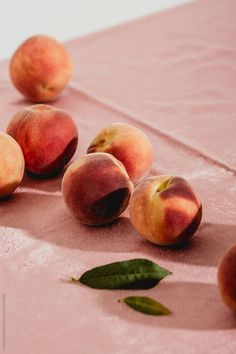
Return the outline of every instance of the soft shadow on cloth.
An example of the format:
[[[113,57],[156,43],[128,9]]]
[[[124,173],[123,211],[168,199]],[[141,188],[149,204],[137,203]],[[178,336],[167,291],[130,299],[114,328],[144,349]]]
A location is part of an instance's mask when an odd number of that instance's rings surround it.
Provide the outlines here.
[[[181,263],[216,267],[219,261],[226,249],[236,241],[236,225],[211,223],[204,222],[200,227],[196,234],[186,243],[175,248],[167,248],[154,245],[145,240],[136,232],[127,216],[122,216],[110,225],[95,227],[87,226],[82,224],[71,215],[64,204],[62,197],[57,191],[48,193],[44,192],[32,193],[24,191],[16,193],[10,198],[0,204],[0,210],[1,216],[0,225],[3,227],[9,227],[22,230],[26,230],[28,237],[50,243],[62,247],[73,249],[78,249],[88,251],[120,253],[135,252],[139,252],[143,256],[151,256],[159,260],[166,260]]]
[[[117,303],[118,299],[131,295],[131,292],[123,291],[118,291],[112,292],[102,291],[97,298],[97,305],[101,307],[103,311],[111,316],[118,316],[125,321],[130,322],[136,325],[144,325],[154,327],[164,327],[178,329],[214,331],[236,329],[236,314],[233,314],[222,302],[216,285],[207,283],[195,282],[172,282],[170,281],[161,283],[157,286],[147,292],[139,291],[132,291],[132,296],[147,296],[157,299],[174,312],[169,316],[157,317],[140,314],[131,309],[128,309],[126,305]]]

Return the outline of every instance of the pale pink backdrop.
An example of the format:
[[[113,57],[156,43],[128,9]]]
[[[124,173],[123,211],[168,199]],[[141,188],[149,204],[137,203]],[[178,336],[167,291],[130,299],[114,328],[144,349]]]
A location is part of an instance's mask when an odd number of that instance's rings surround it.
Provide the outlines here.
[[[152,173],[169,173],[183,176],[189,180],[202,199],[204,214],[202,225],[190,243],[181,249],[173,250],[157,247],[141,239],[132,227],[126,214],[110,227],[87,228],[73,218],[64,206],[60,190],[61,176],[55,179],[38,181],[25,177],[22,185],[11,199],[0,203],[0,219],[1,291],[6,297],[6,341],[5,354],[43,354],[144,353],[219,354],[236,352],[236,316],[229,311],[221,301],[216,284],[217,263],[227,248],[236,241],[236,134],[236,1],[208,0],[198,1],[109,30],[70,41],[66,45],[73,57],[75,68],[73,79],[68,88],[53,105],[69,111],[78,123],[80,134],[79,146],[75,158],[84,154],[89,143],[99,129],[112,122],[121,121],[135,125],[147,134],[154,147],[155,159]],[[64,282],[70,275],[77,276],[93,266],[136,257],[146,257],[173,271],[173,275],[153,289],[146,291],[100,291]],[[0,129],[4,131],[12,115],[20,108],[28,105],[10,84],[8,76],[8,62],[1,62],[0,67]],[[174,311],[172,316],[159,318],[142,315],[117,302],[119,298],[130,294],[148,295],[156,298]]]

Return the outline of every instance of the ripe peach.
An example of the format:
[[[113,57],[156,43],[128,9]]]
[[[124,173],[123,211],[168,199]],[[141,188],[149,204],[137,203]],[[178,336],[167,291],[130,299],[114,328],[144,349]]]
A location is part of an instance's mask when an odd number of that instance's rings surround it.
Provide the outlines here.
[[[90,225],[99,225],[109,223],[115,219],[127,208],[130,197],[133,190],[133,185],[122,163],[111,155],[106,153],[92,153],[81,158],[71,164],[65,173],[62,183],[62,190],[65,202],[71,213],[83,223]]]
[[[234,244],[226,253],[221,260],[218,267],[218,285],[221,296],[224,302],[231,310],[236,311],[236,244]]]
[[[42,35],[38,35],[30,38],[21,44],[12,57],[10,64],[10,76],[15,86],[25,97],[34,102],[44,102],[54,100],[67,85],[71,76],[72,70],[72,64],[71,59],[67,51],[63,45],[54,39],[50,37]]]
[[[131,199],[129,209],[131,221],[139,233],[146,239],[153,243],[160,245],[175,245],[181,243],[192,236],[197,229],[200,223],[202,215],[202,208],[201,203],[190,186],[187,181],[180,177],[162,176],[155,176],[147,179],[136,188]]]
[[[78,141],[78,133],[76,125],[69,114],[63,110],[57,109],[47,105],[39,104],[40,105],[31,106],[18,111],[13,117],[8,126],[7,133],[13,137],[19,144],[23,151],[27,171],[31,172],[32,174],[45,176],[57,173],[67,164],[72,157],[76,149]]]
[[[146,135],[140,130],[135,127],[122,123],[114,123],[100,131],[88,148],[87,153],[98,152],[106,152],[111,154],[123,163],[132,181],[135,183],[141,180],[147,174],[151,167],[153,156],[152,147]]]
[[[19,145],[12,137],[7,134],[0,132],[0,198],[6,197],[10,195],[19,185],[23,177],[24,171],[24,159],[22,151]]]

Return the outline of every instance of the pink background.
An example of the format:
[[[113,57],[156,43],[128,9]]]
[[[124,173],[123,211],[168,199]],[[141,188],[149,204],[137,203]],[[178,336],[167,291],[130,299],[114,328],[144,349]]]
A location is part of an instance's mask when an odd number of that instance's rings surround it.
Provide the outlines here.
[[[0,238],[1,274],[0,291],[6,295],[6,354],[39,354],[146,353],[236,353],[236,318],[221,301],[216,284],[217,263],[227,248],[236,241],[235,207],[236,199],[236,152],[235,148],[236,110],[236,34],[236,1],[207,0],[192,3],[115,28],[65,43],[74,58],[75,70],[70,86],[53,105],[69,111],[79,125],[80,141],[76,157],[84,154],[89,143],[99,129],[112,122],[121,121],[135,125],[144,131],[152,142],[156,154],[152,173],[165,173],[183,176],[189,180],[202,199],[204,214],[202,225],[190,243],[181,249],[173,250],[157,247],[141,239],[131,225],[127,213],[111,226],[95,228],[85,227],[73,218],[65,207],[60,193],[61,176],[51,180],[36,181],[27,177],[12,198],[0,204]],[[76,277],[89,268],[107,263],[136,257],[146,257],[173,271],[173,275],[153,289],[146,291],[100,291],[77,285],[69,284],[64,280],[72,275]],[[0,129],[5,130],[8,122],[15,112],[29,103],[23,100],[8,81],[8,61],[0,63]],[[157,299],[174,311],[172,316],[159,318],[142,315],[117,302],[118,298],[133,294],[148,295]]]

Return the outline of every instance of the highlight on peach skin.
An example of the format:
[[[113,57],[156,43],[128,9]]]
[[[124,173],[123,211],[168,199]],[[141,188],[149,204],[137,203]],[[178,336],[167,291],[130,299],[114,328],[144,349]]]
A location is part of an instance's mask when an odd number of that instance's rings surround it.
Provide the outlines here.
[[[13,192],[20,184],[23,177],[24,171],[24,166],[25,166],[23,154],[21,149],[18,143],[10,136],[4,133],[0,132],[0,198],[6,197],[13,193]]]
[[[69,54],[63,44],[60,43],[53,38],[42,35],[38,35],[30,38],[21,44],[12,57],[10,63],[10,76],[13,83],[20,93],[28,99],[34,102],[44,102],[54,100],[68,84],[72,74],[72,62]]]
[[[7,133],[13,137],[18,142],[22,149],[24,156],[27,171],[38,176],[49,176],[58,173],[70,160],[75,153],[78,141],[78,132],[76,124],[68,113],[63,110],[54,108],[48,105],[39,104],[22,109],[15,114],[11,120],[7,128]]]
[[[107,153],[92,153],[79,159],[71,164],[65,173],[62,182],[62,190],[65,203],[74,216],[84,224],[93,225],[99,225],[106,224],[114,220],[125,211],[128,205],[130,197],[133,191],[133,185],[124,167],[121,162],[111,155]]]
[[[146,176],[151,167],[153,159],[153,153],[151,144],[146,135],[142,131],[137,128],[124,123],[114,123],[101,130],[93,140],[88,148],[87,153],[102,152],[110,153],[123,163],[131,179],[134,183],[138,182]]]
[[[181,177],[161,176],[155,176],[147,179],[138,186],[134,192],[130,202],[129,211],[132,224],[143,237],[153,243],[159,245],[168,246],[180,244],[190,238],[196,231],[201,221],[202,213],[202,206],[200,201],[187,181]]]
[[[224,303],[233,311],[236,311],[236,244],[234,244],[225,254],[221,260],[218,267],[218,287],[222,298]]]

